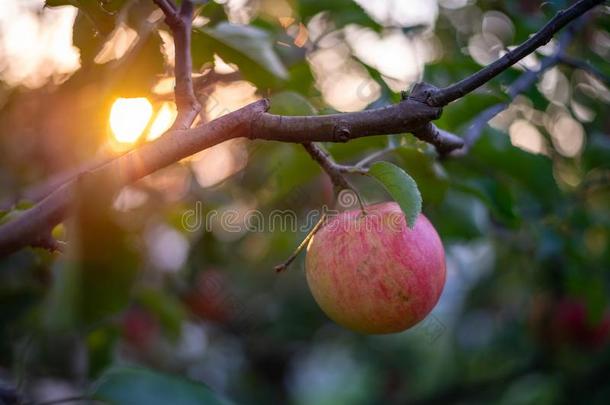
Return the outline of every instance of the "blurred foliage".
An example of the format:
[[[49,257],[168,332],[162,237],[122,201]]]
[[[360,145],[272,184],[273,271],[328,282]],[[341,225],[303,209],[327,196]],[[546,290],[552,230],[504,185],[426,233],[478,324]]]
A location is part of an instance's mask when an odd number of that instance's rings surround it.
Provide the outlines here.
[[[442,236],[447,255],[448,279],[443,298],[430,316],[412,330],[393,336],[358,336],[331,323],[317,307],[306,287],[301,256],[286,274],[274,275],[272,268],[289,256],[315,222],[323,206],[334,205],[333,186],[299,145],[255,142],[234,145],[204,156],[203,173],[220,172],[231,164],[236,168],[211,185],[202,180],[196,160],[178,163],[113,196],[102,182],[83,179],[74,207],[76,215],[54,232],[70,242],[64,255],[30,248],[0,260],[0,404],[15,395],[33,401],[50,400],[50,392],[85,395],[110,403],[226,403],[225,397],[236,403],[352,404],[389,403],[498,403],[503,404],[608,403],[610,368],[610,276],[610,121],[607,113],[610,90],[581,71],[561,66],[554,71],[567,82],[567,99],[558,99],[540,82],[517,100],[507,100],[505,88],[523,72],[515,67],[482,88],[445,108],[438,126],[461,135],[480,111],[501,102],[511,102],[511,108],[490,126],[466,158],[439,160],[432,148],[405,134],[359,139],[345,144],[325,145],[339,163],[355,163],[385,148],[384,159],[414,179],[423,198],[423,210]],[[433,25],[403,26],[378,20],[353,1],[264,0],[236,8],[231,2],[198,4],[192,46],[194,69],[199,73],[238,71],[240,86],[228,96],[239,101],[253,87],[257,96],[270,97],[275,114],[304,115],[335,111],[324,90],[334,70],[348,76],[357,70],[381,89],[368,108],[384,106],[400,99],[397,83],[405,89],[419,79],[441,87],[459,80],[480,68],[470,44],[485,26],[503,37],[505,48],[523,41],[569,1],[441,2]],[[47,7],[77,7],[72,39],[80,54],[81,68],[36,90],[4,83],[0,88],[0,175],[1,221],[10,220],[32,204],[22,200],[23,190],[91,159],[109,148],[108,111],[116,97],[147,97],[159,106],[153,86],[173,71],[163,20],[149,0],[46,0]],[[434,55],[413,80],[399,80],[353,52],[347,32],[358,25],[379,36],[399,35],[400,41],[426,41]],[[605,9],[581,29],[567,52],[610,74],[608,36],[610,17]],[[559,113],[572,119],[583,132],[583,146],[574,154],[564,154],[551,128]],[[524,119],[538,131],[546,152],[533,154],[514,145],[514,122]],[[119,29],[138,34],[121,56],[102,63],[96,58]],[[223,100],[221,90],[231,83],[216,83],[203,90],[201,100],[210,115],[240,107]],[[368,203],[391,198],[380,183],[360,175],[349,178]],[[314,55],[337,50],[321,67]],[[361,90],[344,87],[341,95],[358,99]],[[221,222],[221,213],[232,213],[230,224]]]

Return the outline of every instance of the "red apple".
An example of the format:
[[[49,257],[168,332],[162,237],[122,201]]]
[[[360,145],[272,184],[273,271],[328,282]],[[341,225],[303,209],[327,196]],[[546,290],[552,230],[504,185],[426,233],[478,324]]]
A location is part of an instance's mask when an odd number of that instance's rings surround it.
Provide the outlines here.
[[[367,207],[365,216],[360,210],[347,211],[331,219],[314,235],[308,247],[306,261],[306,275],[309,286],[316,301],[325,313],[338,324],[358,332],[370,334],[380,334],[400,332],[413,326],[426,317],[436,304],[444,287],[446,273],[444,248],[436,230],[424,215],[419,215],[413,229],[408,228],[404,215],[397,203],[390,202]]]

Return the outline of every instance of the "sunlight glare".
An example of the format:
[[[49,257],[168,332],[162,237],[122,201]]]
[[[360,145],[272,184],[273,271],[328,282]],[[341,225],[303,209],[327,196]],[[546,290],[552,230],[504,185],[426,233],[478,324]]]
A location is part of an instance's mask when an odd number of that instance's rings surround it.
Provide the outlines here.
[[[151,118],[153,111],[151,103],[147,99],[143,98],[118,98],[112,106],[110,114],[110,126],[113,134],[116,140],[121,143],[135,143],[142,134]]]
[[[146,139],[149,141],[151,141],[157,138],[167,131],[171,126],[175,119],[177,115],[177,111],[175,105],[171,103],[164,102],[155,117],[153,123],[152,123]]]

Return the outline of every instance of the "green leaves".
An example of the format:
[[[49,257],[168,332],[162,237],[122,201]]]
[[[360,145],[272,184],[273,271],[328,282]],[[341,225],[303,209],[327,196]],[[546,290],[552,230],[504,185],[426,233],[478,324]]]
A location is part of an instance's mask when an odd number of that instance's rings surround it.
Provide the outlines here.
[[[317,111],[313,105],[305,98],[296,92],[288,91],[275,94],[271,98],[271,107],[270,112],[274,114],[289,116],[300,116],[317,115]]]
[[[71,6],[77,6],[79,1],[75,0],[46,0],[45,3],[45,7],[52,7]]]
[[[224,60],[235,64],[239,66],[244,77],[256,84],[269,84],[278,79],[283,80],[288,79],[288,72],[277,54],[273,48],[271,39],[268,33],[261,29],[251,26],[237,25],[223,22],[212,28],[202,28],[194,31],[192,40],[196,65],[211,60],[211,56],[216,53]]]
[[[332,1],[320,0],[300,0],[298,3],[298,12],[302,19],[307,20],[319,13],[323,12],[328,13],[338,29],[350,24],[357,24],[363,26],[372,28],[376,30],[380,30],[380,25],[369,16],[359,4],[352,0],[336,0]]]
[[[127,306],[140,268],[141,256],[130,240],[130,235],[110,208],[116,192],[115,179],[101,178],[83,178],[78,185],[74,206],[74,216],[69,222],[68,231],[74,238],[74,242],[69,245],[69,250],[56,265],[54,281],[49,303],[45,309],[49,328],[55,330],[95,324],[101,320],[119,313]]]
[[[145,404],[150,405],[163,405],[167,404],[180,405],[213,405],[228,404],[229,402],[218,397],[206,386],[197,382],[140,368],[130,368],[126,367],[113,369],[102,376],[94,390],[92,397],[93,399],[114,404],[127,405]]]
[[[393,164],[386,162],[377,162],[372,165],[368,173],[381,183],[386,189],[392,197],[399,205],[404,213],[409,227],[413,228],[418,215],[421,213],[422,203],[422,197],[415,181],[404,170]]]

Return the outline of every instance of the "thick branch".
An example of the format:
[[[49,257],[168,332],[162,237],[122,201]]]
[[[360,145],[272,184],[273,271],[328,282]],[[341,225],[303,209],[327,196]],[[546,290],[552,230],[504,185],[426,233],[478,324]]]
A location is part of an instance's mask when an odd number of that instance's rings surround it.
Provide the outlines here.
[[[522,44],[491,64],[483,68],[476,73],[448,87],[442,89],[432,94],[428,100],[428,103],[433,106],[444,106],[451,102],[456,100],[471,92],[489,81],[522,59],[550,41],[554,34],[556,33],[569,23],[582,15],[597,5],[602,3],[605,0],[581,0],[569,8],[561,11],[539,31]]]
[[[190,130],[175,130],[167,133],[153,142],[149,143],[102,166],[87,173],[88,176],[98,176],[103,179],[111,179],[117,188],[130,183],[184,158],[229,139],[247,136],[250,130],[250,122],[268,108],[268,102],[263,100],[226,115],[207,124]],[[34,245],[39,241],[40,235],[46,234],[68,215],[78,180],[76,179],[63,185],[38,204],[14,220],[0,226],[0,256],[9,254],[29,245]]]
[[[318,116],[282,116],[270,114],[262,114],[252,124],[251,139],[262,139],[296,143],[317,142],[346,142],[350,140],[366,136],[411,132],[423,126],[430,121],[440,117],[441,109],[432,107],[411,97],[395,105],[359,112]]]
[[[98,176],[103,179],[112,179],[117,188],[130,183],[184,158],[229,139],[241,137],[299,143],[329,141],[341,142],[363,136],[406,132],[422,127],[428,121],[438,117],[440,109],[430,107],[410,98],[396,105],[380,109],[353,113],[311,117],[283,117],[265,113],[269,106],[267,99],[259,101],[204,125],[187,130],[174,130],[153,141],[87,173],[90,176]],[[6,255],[36,242],[40,234],[48,232],[68,215],[77,180],[72,180],[62,186],[34,207],[15,220],[0,226],[0,255]],[[308,130],[304,131],[300,125],[305,122]]]

